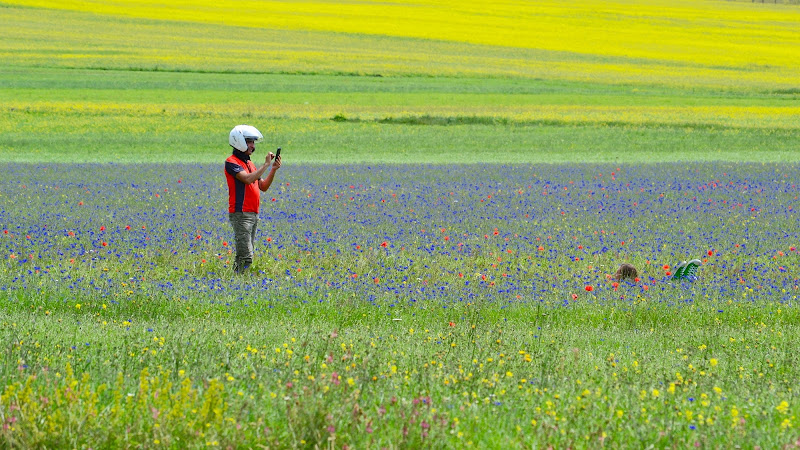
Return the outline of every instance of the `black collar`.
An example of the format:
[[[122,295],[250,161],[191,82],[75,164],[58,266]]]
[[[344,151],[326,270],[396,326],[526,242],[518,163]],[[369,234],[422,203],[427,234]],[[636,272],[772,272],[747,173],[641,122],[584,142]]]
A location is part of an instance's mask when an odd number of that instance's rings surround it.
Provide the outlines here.
[[[233,155],[240,159],[240,160],[244,162],[248,162],[250,160],[250,156],[249,156],[244,152],[234,149],[233,151]]]

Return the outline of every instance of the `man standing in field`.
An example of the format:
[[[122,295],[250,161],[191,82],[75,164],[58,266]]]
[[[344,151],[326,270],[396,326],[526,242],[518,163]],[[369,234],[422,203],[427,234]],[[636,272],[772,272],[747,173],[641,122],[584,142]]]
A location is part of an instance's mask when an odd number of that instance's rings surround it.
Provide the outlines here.
[[[267,191],[271,184],[277,171],[281,166],[281,157],[269,151],[265,158],[265,162],[260,168],[256,168],[250,157],[255,150],[255,143],[260,141],[264,136],[254,127],[247,125],[237,125],[231,131],[229,137],[229,143],[233,149],[232,155],[225,160],[225,172],[229,193],[229,219],[234,229],[236,253],[234,265],[234,272],[240,274],[245,272],[253,262],[253,251],[258,219],[260,200],[260,191]],[[261,178],[271,165],[271,169],[265,179]]]

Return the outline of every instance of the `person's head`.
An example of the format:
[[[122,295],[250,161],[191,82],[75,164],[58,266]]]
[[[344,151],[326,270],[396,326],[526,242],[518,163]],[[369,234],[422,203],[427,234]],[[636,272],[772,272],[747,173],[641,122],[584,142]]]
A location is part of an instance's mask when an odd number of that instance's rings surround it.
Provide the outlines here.
[[[264,136],[254,127],[247,125],[236,125],[231,131],[229,135],[229,144],[236,150],[246,153],[248,156],[254,152],[255,148],[255,143],[259,142]]]
[[[636,268],[632,265],[627,263],[622,263],[614,275],[614,279],[618,280],[633,281],[638,277],[638,272]]]

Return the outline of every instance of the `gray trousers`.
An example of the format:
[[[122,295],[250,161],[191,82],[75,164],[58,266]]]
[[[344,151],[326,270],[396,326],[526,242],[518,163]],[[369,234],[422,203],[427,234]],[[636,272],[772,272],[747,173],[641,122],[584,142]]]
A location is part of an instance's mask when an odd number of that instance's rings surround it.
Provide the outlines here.
[[[247,212],[237,212],[235,213],[229,213],[229,219],[233,227],[235,236],[235,246],[236,254],[233,268],[235,273],[242,273],[249,268],[253,261],[254,245],[258,221],[258,217],[257,213]]]

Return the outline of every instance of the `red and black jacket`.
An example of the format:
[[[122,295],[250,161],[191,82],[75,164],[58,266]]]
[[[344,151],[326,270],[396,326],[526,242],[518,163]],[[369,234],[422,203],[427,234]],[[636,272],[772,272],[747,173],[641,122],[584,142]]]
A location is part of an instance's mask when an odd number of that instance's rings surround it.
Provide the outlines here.
[[[259,213],[260,193],[258,186],[258,180],[250,184],[244,184],[236,178],[236,174],[240,172],[252,173],[257,170],[251,159],[242,152],[234,151],[232,155],[225,160],[225,171],[229,192],[229,212],[248,212]]]

